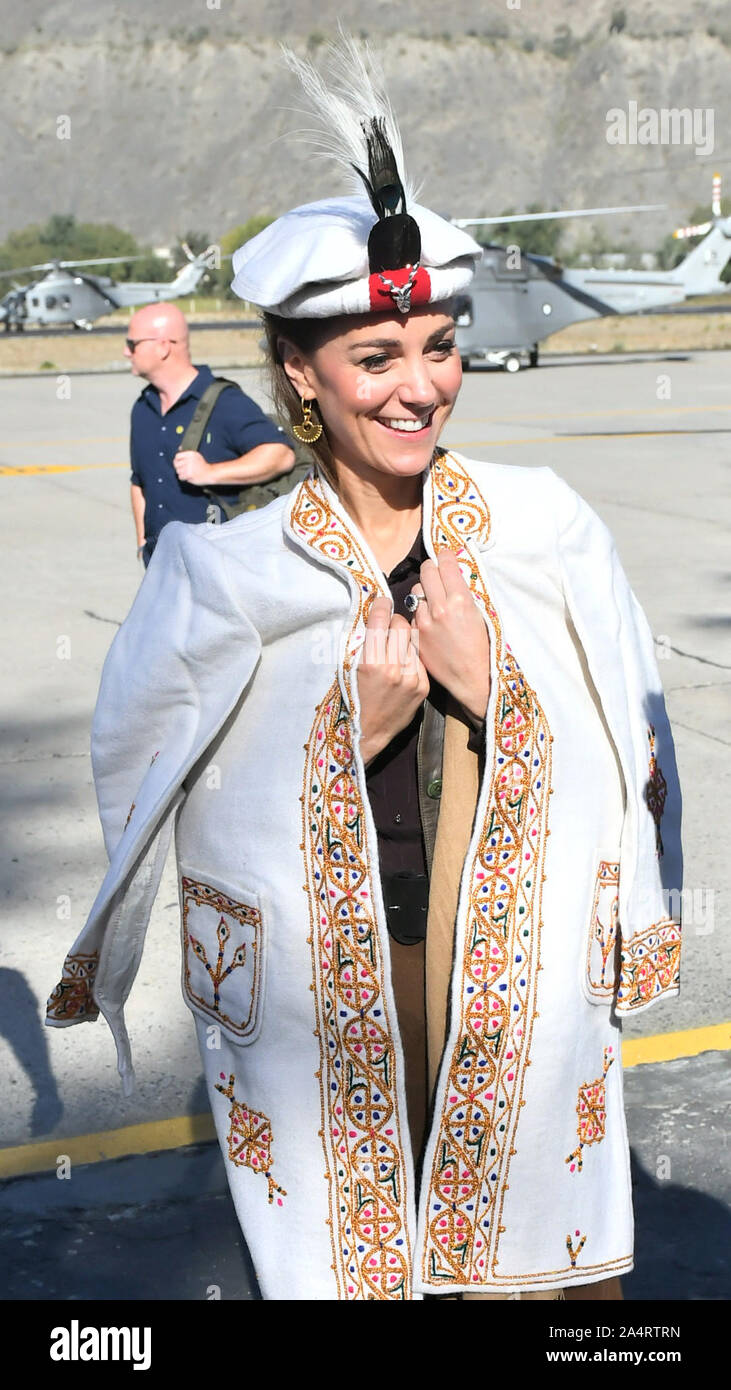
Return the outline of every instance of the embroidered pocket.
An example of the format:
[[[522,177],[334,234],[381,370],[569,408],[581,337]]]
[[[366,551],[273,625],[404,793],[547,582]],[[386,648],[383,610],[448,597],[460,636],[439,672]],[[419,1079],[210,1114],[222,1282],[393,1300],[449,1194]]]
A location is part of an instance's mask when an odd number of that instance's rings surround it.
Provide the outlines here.
[[[614,998],[618,974],[619,948],[619,860],[600,859],[596,871],[590,917],[584,977],[585,988],[589,998],[594,1001],[610,1001]]]
[[[218,1025],[231,1041],[241,1044],[253,1042],[260,1029],[263,995],[264,945],[261,895],[254,889],[236,889],[217,880],[181,868],[180,890],[182,945],[182,987],[186,1003],[197,1014]]]

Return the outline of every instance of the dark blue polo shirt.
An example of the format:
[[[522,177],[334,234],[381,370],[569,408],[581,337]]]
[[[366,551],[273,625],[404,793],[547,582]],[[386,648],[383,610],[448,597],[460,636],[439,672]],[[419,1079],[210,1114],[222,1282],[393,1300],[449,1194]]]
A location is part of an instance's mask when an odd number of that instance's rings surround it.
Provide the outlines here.
[[[165,415],[161,414],[159,391],[149,383],[133,406],[131,418],[131,481],[142,488],[145,498],[145,535],[148,541],[156,539],[165,524],[172,520],[197,523],[206,521],[211,500],[200,487],[179,480],[172,463],[199,399],[215,377],[207,365],[197,367],[197,375]],[[207,462],[218,463],[234,459],[264,443],[279,443],[292,447],[284,431],[267,418],[257,404],[241,390],[229,386],[218,398],[199,445],[199,451]],[[223,497],[236,497],[241,490],[241,484],[215,487]],[[221,511],[221,522],[227,519]]]

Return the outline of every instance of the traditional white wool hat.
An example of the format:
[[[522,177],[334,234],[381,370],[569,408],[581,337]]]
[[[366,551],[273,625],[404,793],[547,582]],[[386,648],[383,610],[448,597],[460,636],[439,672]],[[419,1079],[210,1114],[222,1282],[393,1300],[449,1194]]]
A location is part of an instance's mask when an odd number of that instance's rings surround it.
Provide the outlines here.
[[[235,253],[233,291],[243,299],[284,317],[314,317],[394,310],[394,304],[403,313],[415,305],[444,300],[469,285],[480,250],[470,236],[426,208],[413,203],[408,210],[419,231],[420,249],[413,262],[394,263],[402,259],[397,254],[388,258],[388,267],[373,272],[369,258],[369,236],[379,221],[367,197],[330,198],[297,207],[276,220]]]
[[[341,30],[340,43],[327,45],[327,57],[333,80],[328,88],[314,68],[284,47],[284,58],[300,79],[322,128],[304,133],[320,150],[343,165],[359,193],[305,204],[287,212],[234,253],[232,287],[237,295],[265,310],[289,318],[320,317],[371,312],[408,313],[412,307],[444,300],[468,286],[482,250],[468,234],[415,201],[415,193],[405,174],[401,137],[373,55],[366,45],[363,52]]]

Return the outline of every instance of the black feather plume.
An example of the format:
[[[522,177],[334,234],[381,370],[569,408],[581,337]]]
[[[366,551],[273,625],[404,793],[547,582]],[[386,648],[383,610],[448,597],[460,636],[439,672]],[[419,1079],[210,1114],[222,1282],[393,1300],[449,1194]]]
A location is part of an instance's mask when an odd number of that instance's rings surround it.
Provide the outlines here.
[[[367,175],[353,163],[353,167],[363,182],[378,219],[371,230],[368,243],[370,273],[391,270],[418,263],[421,252],[421,241],[418,223],[406,212],[406,198],[394,153],[385,134],[385,124],[382,118],[375,117],[369,123],[361,122],[368,154],[368,171]]]
[[[406,200],[394,153],[385,134],[385,124],[382,118],[371,119],[370,126],[365,122],[361,123],[365,138],[368,156],[368,175],[354,165],[352,165],[363,181],[374,209],[380,219],[406,210]]]

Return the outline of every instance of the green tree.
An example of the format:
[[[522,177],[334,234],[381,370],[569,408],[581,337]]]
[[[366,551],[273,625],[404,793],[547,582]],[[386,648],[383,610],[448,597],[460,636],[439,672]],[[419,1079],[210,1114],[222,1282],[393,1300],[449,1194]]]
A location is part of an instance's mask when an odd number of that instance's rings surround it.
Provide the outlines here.
[[[608,252],[620,249],[616,244],[609,241],[605,232],[600,226],[595,226],[591,231],[580,234],[574,243],[570,252],[565,255],[564,262],[567,266],[579,266],[582,262],[582,257],[587,256],[591,265],[597,264],[601,256]]]
[[[81,260],[100,257],[137,256],[142,251],[133,235],[111,223],[78,223],[71,214],[54,214],[43,224],[34,224],[10,233],[0,248],[0,269],[8,269],[45,263],[54,260]],[[116,279],[136,278],[134,261],[110,267]],[[155,278],[170,279],[169,271],[155,259]],[[103,274],[106,267],[101,265],[98,269]]]
[[[672,233],[665,236],[657,250],[658,268],[662,270],[672,270],[684,259],[688,252],[689,244],[686,240],[675,239]]]
[[[77,228],[74,216],[69,214],[53,214],[48,220],[41,232],[43,241],[51,247],[59,248],[59,254],[64,254],[64,248],[74,242],[77,232]]]

